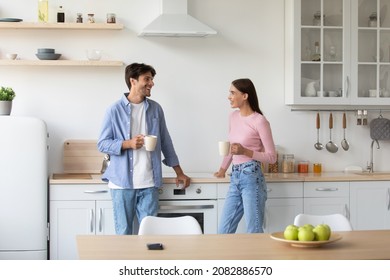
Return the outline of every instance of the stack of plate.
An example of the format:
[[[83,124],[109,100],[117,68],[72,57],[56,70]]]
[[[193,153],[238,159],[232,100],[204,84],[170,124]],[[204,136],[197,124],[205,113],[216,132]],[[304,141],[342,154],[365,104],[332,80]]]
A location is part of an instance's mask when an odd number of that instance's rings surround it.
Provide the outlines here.
[[[35,55],[41,60],[56,60],[60,58],[61,56],[61,54],[56,54],[54,49],[50,48],[39,48],[38,51],[39,52]]]

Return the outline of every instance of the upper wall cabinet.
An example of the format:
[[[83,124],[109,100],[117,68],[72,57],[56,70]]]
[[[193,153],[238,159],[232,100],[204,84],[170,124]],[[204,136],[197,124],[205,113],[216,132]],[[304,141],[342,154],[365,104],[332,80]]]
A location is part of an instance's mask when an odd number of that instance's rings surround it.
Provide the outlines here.
[[[286,11],[285,74],[285,102],[289,105],[390,105],[390,0],[285,0]]]

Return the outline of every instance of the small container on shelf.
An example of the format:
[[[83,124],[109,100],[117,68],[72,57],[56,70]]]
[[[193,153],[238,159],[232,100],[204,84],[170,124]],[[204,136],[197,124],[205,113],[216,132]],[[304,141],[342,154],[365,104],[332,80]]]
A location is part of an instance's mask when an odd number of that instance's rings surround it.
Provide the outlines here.
[[[83,18],[82,13],[77,13],[76,23],[83,23]]]
[[[88,16],[88,23],[95,23],[94,13],[93,15],[93,13],[89,13]]]
[[[322,12],[318,11],[314,14],[313,21],[313,25],[316,26],[320,26],[321,24],[321,13]]]
[[[57,12],[57,23],[64,23],[65,21],[65,13],[63,7],[64,6],[59,6],[59,8]]]
[[[116,17],[115,13],[107,13],[107,23],[116,23]]]
[[[377,27],[377,12],[372,12],[370,16],[369,17],[368,26],[371,27]]]

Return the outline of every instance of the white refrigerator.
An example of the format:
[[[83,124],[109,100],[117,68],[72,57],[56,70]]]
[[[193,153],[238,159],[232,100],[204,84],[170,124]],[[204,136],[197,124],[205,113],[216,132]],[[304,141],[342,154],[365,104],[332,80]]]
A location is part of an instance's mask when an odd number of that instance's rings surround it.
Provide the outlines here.
[[[47,259],[48,227],[47,201],[48,179],[48,136],[45,122],[35,118],[28,117],[0,116],[0,260],[14,260]]]

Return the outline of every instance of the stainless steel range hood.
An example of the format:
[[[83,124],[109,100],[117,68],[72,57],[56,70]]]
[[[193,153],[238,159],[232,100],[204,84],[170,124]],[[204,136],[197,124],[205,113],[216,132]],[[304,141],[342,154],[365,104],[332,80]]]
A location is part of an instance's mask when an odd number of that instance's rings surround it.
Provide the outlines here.
[[[161,0],[161,15],[159,16],[143,29],[139,34],[139,36],[149,36],[172,37],[204,37],[217,34],[217,32],[208,26],[199,21],[187,13],[187,0]]]

